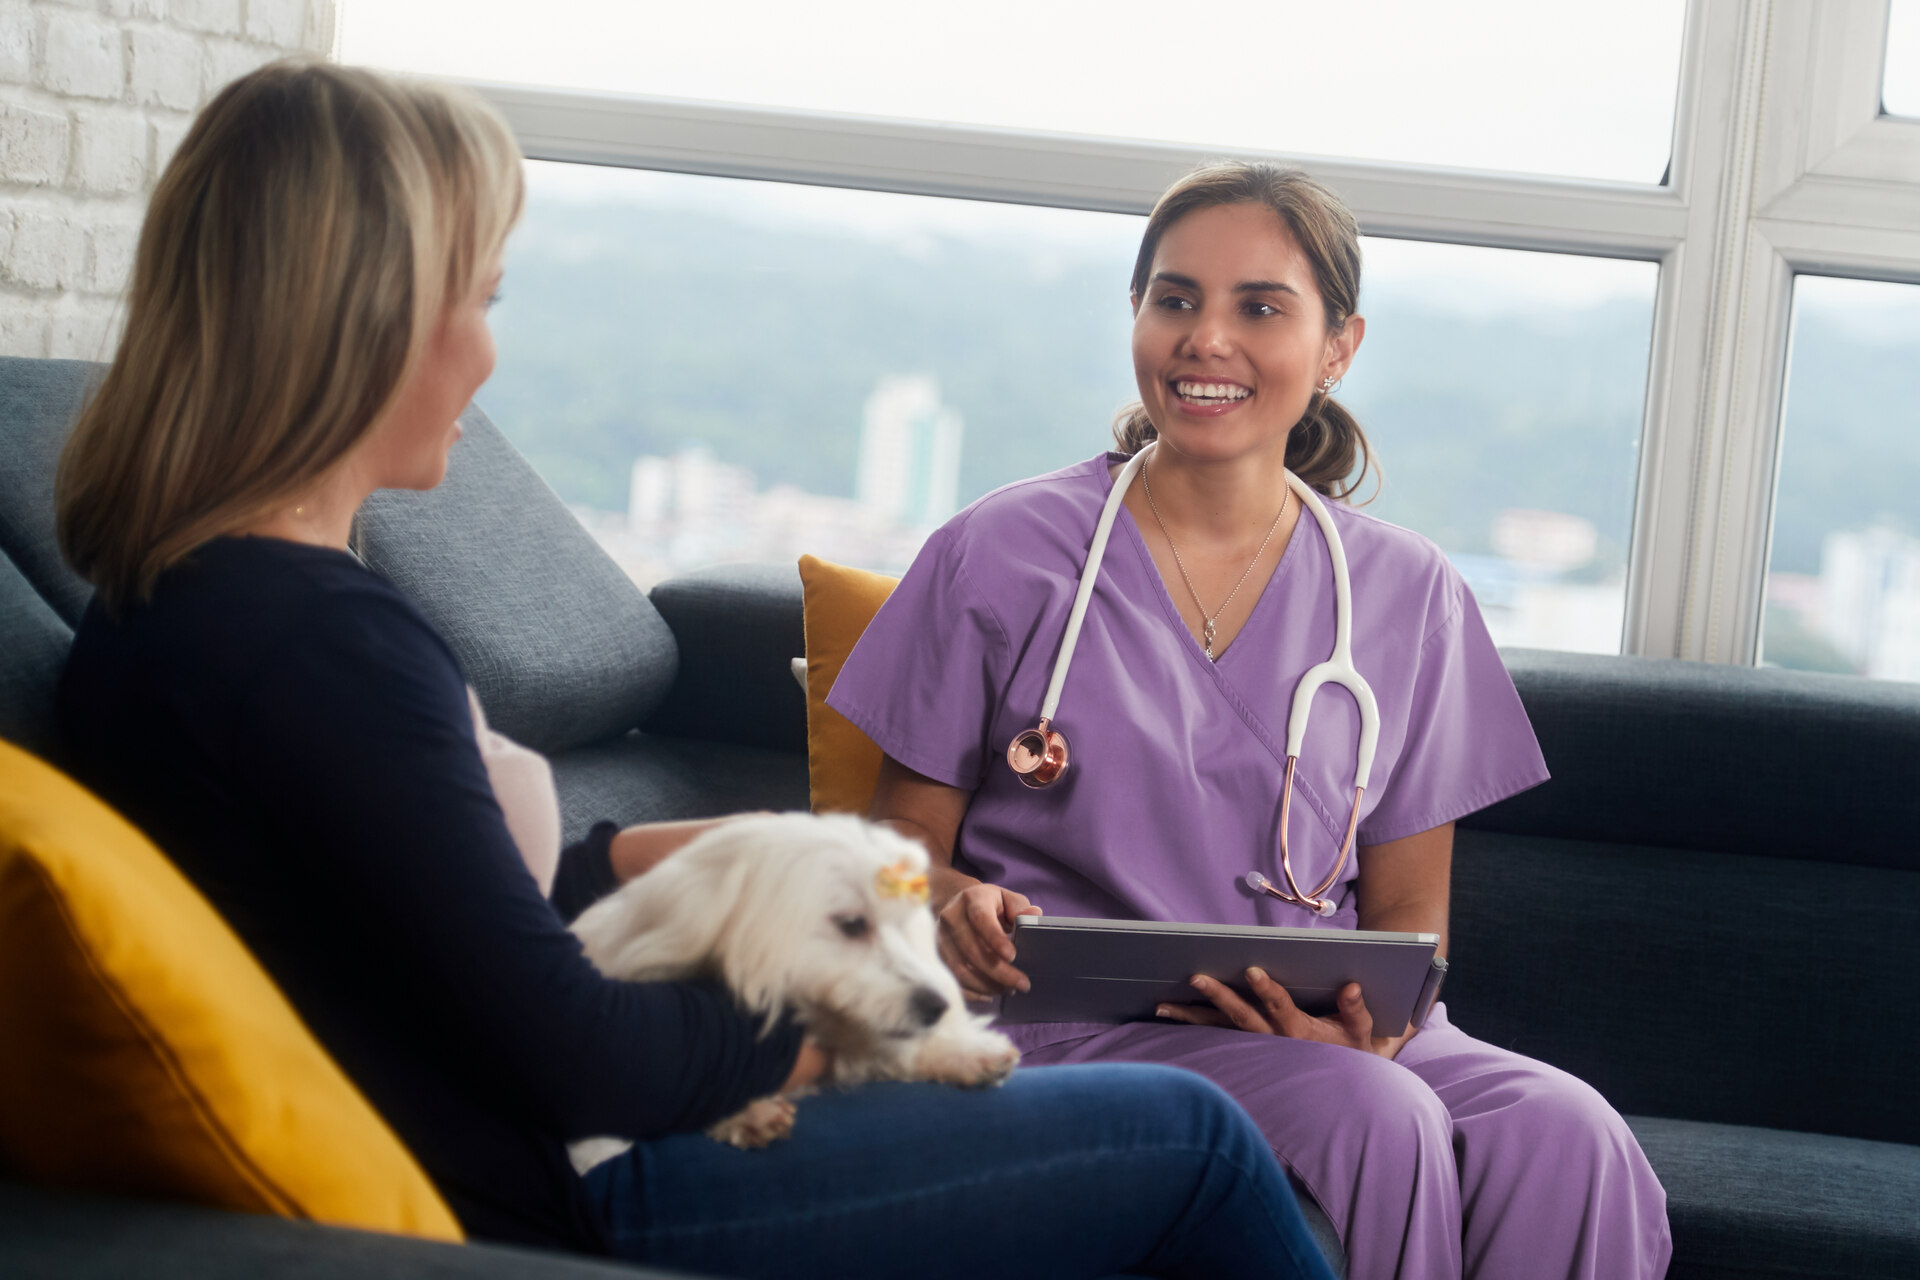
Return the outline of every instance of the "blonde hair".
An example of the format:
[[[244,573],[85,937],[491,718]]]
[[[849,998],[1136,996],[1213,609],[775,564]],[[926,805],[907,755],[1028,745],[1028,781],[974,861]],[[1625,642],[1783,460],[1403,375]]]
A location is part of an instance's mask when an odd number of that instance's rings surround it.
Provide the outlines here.
[[[1202,166],[1174,183],[1157,201],[1149,217],[1133,270],[1131,289],[1136,300],[1145,297],[1156,249],[1167,229],[1188,214],[1211,207],[1248,203],[1261,205],[1273,212],[1309,259],[1323,304],[1328,333],[1339,333],[1354,312],[1359,298],[1361,259],[1358,222],[1339,197],[1300,170],[1266,163],[1222,162]],[[1370,468],[1378,475],[1380,467],[1357,420],[1329,394],[1315,388],[1304,416],[1290,431],[1285,454],[1286,466],[1322,495],[1344,499],[1354,493]],[[1121,410],[1113,428],[1119,450],[1130,457],[1158,435],[1143,405],[1137,402]]]
[[[139,239],[123,335],[104,380],[85,407],[62,455],[56,485],[57,531],[63,554],[111,609],[150,594],[156,577],[211,539],[244,528],[320,477],[362,440],[387,409],[448,305],[478,289],[519,213],[523,195],[520,152],[506,124],[479,97],[465,90],[315,62],[281,62],[257,70],[224,88],[195,121],[158,182]]]

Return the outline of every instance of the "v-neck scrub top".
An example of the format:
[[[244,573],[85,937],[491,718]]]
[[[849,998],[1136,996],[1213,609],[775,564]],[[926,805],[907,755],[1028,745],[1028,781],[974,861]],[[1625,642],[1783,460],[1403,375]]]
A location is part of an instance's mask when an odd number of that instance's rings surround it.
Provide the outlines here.
[[[1120,455],[1109,454],[989,493],[934,533],[852,652],[827,701],[909,770],[974,793],[957,836],[956,867],[1026,895],[1052,915],[1353,929],[1358,852],[1332,891],[1340,910],[1326,918],[1247,889],[1244,874],[1258,869],[1280,884],[1278,830],[1289,707],[1301,674],[1330,655],[1335,631],[1334,579],[1320,526],[1304,512],[1250,617],[1215,664],[1182,622],[1129,510],[1119,511],[1053,725],[1069,739],[1072,763],[1061,781],[1039,792],[1023,787],[1003,760],[1007,742],[1037,721],[1084,561]],[[1549,775],[1517,695],[1463,579],[1431,541],[1338,502],[1327,502],[1351,566],[1354,664],[1375,690],[1381,722],[1376,758],[1361,809],[1357,844],[1378,844],[1428,830],[1544,781]],[[1291,837],[1296,878],[1310,888],[1333,867],[1352,801],[1359,714],[1345,689],[1327,684],[1316,696],[1296,778]]]

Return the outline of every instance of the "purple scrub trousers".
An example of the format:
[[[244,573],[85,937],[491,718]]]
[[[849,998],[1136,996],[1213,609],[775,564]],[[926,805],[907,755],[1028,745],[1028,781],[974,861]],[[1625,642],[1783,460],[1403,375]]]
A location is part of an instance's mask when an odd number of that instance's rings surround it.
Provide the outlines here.
[[[1128,1061],[1179,1065],[1215,1081],[1245,1107],[1278,1155],[1324,1209],[1345,1245],[1353,1280],[1379,1277],[1544,1280],[1561,1277],[1628,1280],[1663,1276],[1671,1251],[1663,1193],[1624,1122],[1591,1086],[1556,1068],[1476,1040],[1447,1023],[1443,1003],[1393,1061],[1348,1048],[1208,1027],[1133,1024],[1034,1050],[1023,1057],[1027,1065]]]

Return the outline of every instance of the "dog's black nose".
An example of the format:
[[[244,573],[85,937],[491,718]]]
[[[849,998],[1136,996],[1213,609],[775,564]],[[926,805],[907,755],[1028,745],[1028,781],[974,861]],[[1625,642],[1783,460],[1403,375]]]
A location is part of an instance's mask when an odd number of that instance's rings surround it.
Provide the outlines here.
[[[929,987],[919,987],[911,995],[911,1005],[914,1013],[923,1026],[931,1026],[940,1020],[949,1007],[949,1002],[941,994]]]

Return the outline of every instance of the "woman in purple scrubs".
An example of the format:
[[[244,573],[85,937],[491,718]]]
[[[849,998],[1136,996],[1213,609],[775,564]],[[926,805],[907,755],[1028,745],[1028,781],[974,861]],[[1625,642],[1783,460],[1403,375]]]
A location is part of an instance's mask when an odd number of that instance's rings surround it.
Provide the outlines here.
[[[1530,725],[1466,586],[1434,544],[1338,501],[1327,503],[1351,565],[1354,663],[1376,691],[1381,719],[1378,753],[1358,815],[1358,849],[1329,893],[1338,909],[1328,918],[1247,889],[1245,872],[1259,869],[1276,882],[1286,717],[1298,678],[1332,650],[1335,611],[1327,541],[1282,480],[1287,467],[1328,498],[1345,498],[1369,459],[1359,426],[1329,395],[1361,345],[1358,225],[1337,198],[1296,171],[1234,163],[1202,169],[1169,189],[1150,217],[1132,279],[1133,353],[1142,403],[1121,420],[1120,452],[1003,488],[975,503],[934,534],[852,654],[828,699],[887,754],[872,813],[925,840],[935,858],[943,953],[969,991],[983,998],[1026,985],[1008,936],[1012,916],[1041,909],[1070,916],[1433,932],[1446,936],[1453,821],[1548,778]],[[1027,1064],[1146,1061],[1190,1067],[1232,1092],[1339,1229],[1354,1277],[1659,1277],[1671,1253],[1664,1193],[1625,1123],[1590,1086],[1552,1067],[1468,1037],[1437,1005],[1422,1030],[1373,1027],[1356,985],[1341,992],[1337,1016],[1308,1017],[1262,974],[1249,973],[1257,1004],[1196,978],[1196,1004],[1163,1007],[1161,1023],[1010,1026]],[[1330,685],[1316,700],[1296,780],[1289,841],[1298,883],[1313,887],[1335,867],[1351,804],[1358,716],[1350,696]],[[1007,743],[1037,718],[1098,515],[1125,458],[1156,438],[1160,444],[1123,500],[1054,723],[1071,740],[1072,768],[1047,790],[1026,789],[1004,762]]]

